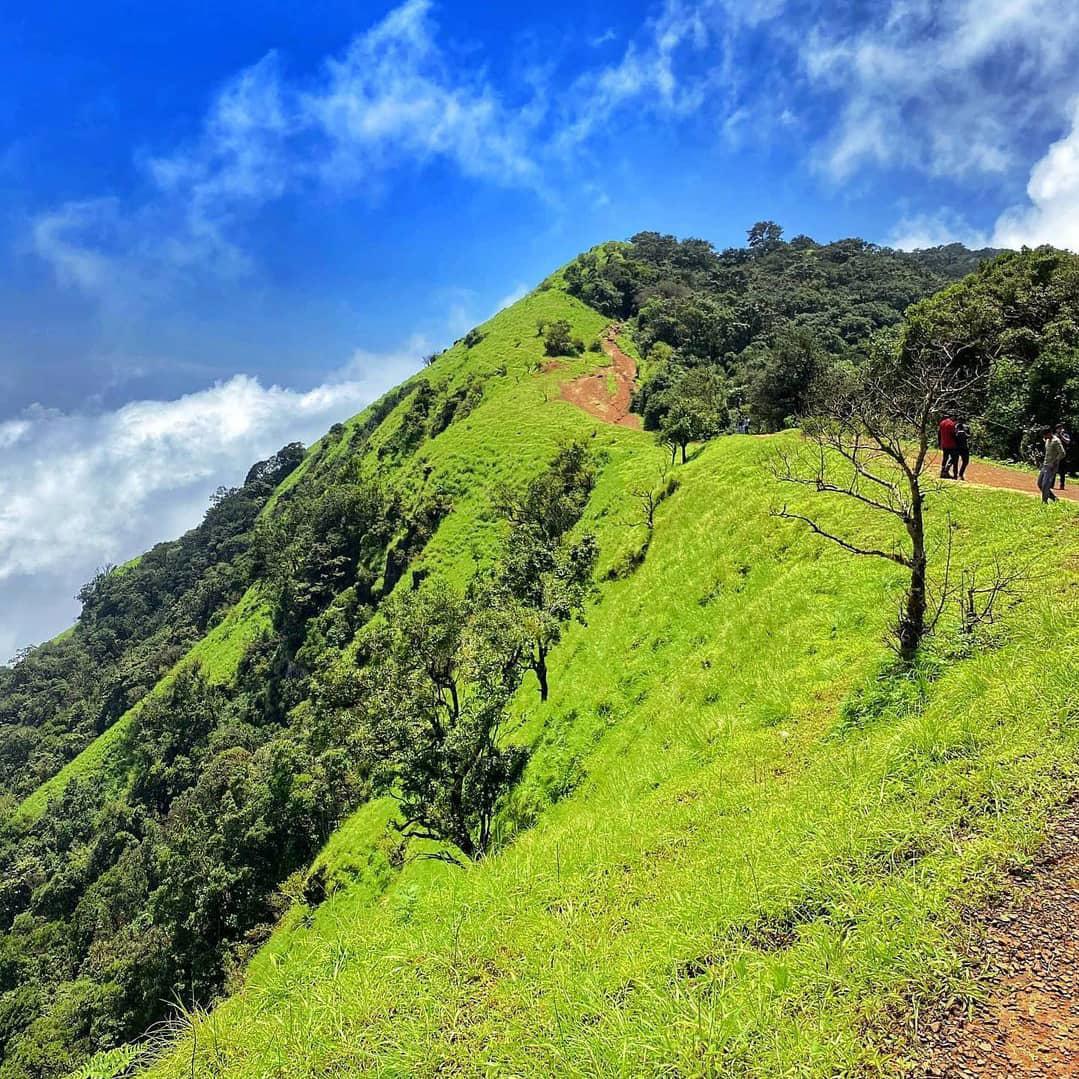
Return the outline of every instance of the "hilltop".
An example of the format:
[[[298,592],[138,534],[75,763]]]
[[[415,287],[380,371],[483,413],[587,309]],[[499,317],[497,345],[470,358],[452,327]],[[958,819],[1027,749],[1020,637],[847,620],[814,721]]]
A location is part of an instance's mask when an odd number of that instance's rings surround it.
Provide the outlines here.
[[[798,432],[698,439],[683,465],[660,442],[686,382],[703,370],[722,387],[726,431],[748,413],[759,431],[779,426],[817,368],[940,326],[973,305],[984,315],[970,334],[988,352],[997,326],[1028,310],[1028,363],[1009,372],[1009,401],[1027,427],[1039,418],[1017,399],[1074,343],[1060,310],[1075,265],[1057,252],[1002,256],[957,286],[948,283],[982,262],[959,249],[904,255],[855,242],[786,244],[766,227],[742,255],[648,234],[586,254],[438,356],[420,373],[303,453],[290,446],[218,499],[199,529],[90,584],[76,631],[2,673],[0,699],[11,802],[0,836],[0,1078],[74,1073],[95,1050],[109,1050],[82,1074],[115,1075],[138,1063],[149,1075],[506,1074],[821,1074],[896,1066],[905,1022],[923,1003],[972,990],[961,941],[962,910],[989,895],[1003,867],[1029,857],[1076,778],[1074,515],[1006,491],[952,488],[933,495],[933,539],[955,536],[956,567],[1032,561],[1049,568],[975,641],[951,607],[913,670],[898,669],[884,639],[903,583],[896,567],[852,559],[774,517],[776,452],[799,445]],[[442,791],[460,753],[399,716],[425,717],[431,686],[443,705],[462,686],[464,744],[488,763],[492,813],[475,778],[464,809]],[[859,506],[836,504],[827,520],[872,534],[878,526]],[[769,371],[796,369],[783,401],[762,399]],[[623,420],[632,382],[642,427]],[[473,733],[497,712],[490,742]],[[621,281],[621,308],[602,289]]]

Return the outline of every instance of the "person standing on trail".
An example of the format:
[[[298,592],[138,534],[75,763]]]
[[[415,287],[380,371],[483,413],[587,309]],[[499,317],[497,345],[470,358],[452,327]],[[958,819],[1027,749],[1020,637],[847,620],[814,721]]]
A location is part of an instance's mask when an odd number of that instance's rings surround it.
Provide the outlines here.
[[[1064,446],[1052,429],[1046,428],[1042,434],[1045,446],[1045,452],[1042,466],[1038,478],[1038,486],[1042,494],[1042,502],[1046,503],[1058,500],[1053,490],[1056,477],[1065,454]]]
[[[956,448],[953,460],[955,479],[965,480],[965,472],[969,463],[970,453],[970,427],[963,418],[956,422],[955,430]]]
[[[1065,489],[1066,474],[1069,463],[1070,454],[1071,438],[1063,423],[1058,423],[1055,429],[1056,436],[1061,442],[1064,452],[1064,457],[1062,457],[1058,467],[1059,481],[1059,487],[1061,491]]]
[[[956,423],[954,417],[948,412],[940,422],[938,430],[938,444],[942,454],[941,463],[941,478],[956,478],[957,456],[958,445],[956,434]]]

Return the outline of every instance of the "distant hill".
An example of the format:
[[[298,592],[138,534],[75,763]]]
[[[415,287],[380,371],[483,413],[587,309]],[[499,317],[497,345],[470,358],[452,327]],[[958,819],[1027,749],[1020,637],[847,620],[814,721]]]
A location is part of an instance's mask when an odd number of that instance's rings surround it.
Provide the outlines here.
[[[661,381],[706,368],[723,384],[729,432],[743,409],[762,428],[753,385],[793,357],[854,364],[868,347],[912,348],[917,335],[961,328],[999,364],[995,402],[1019,400],[1047,372],[1076,372],[1070,284],[1078,259],[1045,249],[991,259],[954,247],[906,255],[855,242],[783,241],[764,224],[741,253],[649,234],[589,252],[436,357],[419,373],[304,452],[290,446],[217,498],[199,529],[91,582],[75,630],[0,672],[0,763],[8,792],[0,819],[0,1077],[210,1076],[680,1074],[827,1076],[890,1066],[919,1003],[964,992],[961,905],[986,895],[1001,868],[1036,844],[1046,817],[1079,777],[1074,671],[1079,657],[1079,573],[1069,552],[1075,512],[1002,491],[949,488],[929,508],[935,551],[954,538],[954,574],[1021,556],[1045,573],[980,636],[963,631],[954,601],[914,671],[898,669],[884,639],[901,582],[887,563],[854,560],[773,518],[777,450],[798,450],[799,434],[712,437],[677,467],[650,431],[600,419],[586,408],[629,378],[607,353],[641,368],[640,407],[663,407]],[[835,527],[874,532],[874,518],[852,501],[823,510]],[[813,494],[783,492],[794,510]]]

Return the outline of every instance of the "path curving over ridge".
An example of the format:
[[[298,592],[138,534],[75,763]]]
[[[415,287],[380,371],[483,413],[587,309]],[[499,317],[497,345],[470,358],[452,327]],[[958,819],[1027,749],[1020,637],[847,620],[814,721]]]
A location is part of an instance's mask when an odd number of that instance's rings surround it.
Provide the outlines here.
[[[636,363],[616,344],[620,326],[612,323],[601,336],[601,348],[612,361],[610,366],[563,383],[561,387],[561,398],[574,404],[599,420],[637,430],[641,429],[641,418],[630,411],[637,372]]]

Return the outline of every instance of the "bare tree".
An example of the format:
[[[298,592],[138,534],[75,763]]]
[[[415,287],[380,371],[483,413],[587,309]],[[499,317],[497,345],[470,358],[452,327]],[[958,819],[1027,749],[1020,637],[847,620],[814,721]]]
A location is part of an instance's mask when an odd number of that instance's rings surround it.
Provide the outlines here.
[[[670,467],[665,463],[659,468],[656,483],[634,485],[628,488],[628,494],[636,506],[635,518],[628,522],[632,526],[642,525],[650,532],[655,528],[655,515],[659,505],[675,490],[675,485],[669,477]]]
[[[925,518],[927,496],[936,487],[926,474],[936,425],[941,415],[961,410],[984,383],[985,373],[968,365],[965,345],[935,340],[900,358],[881,350],[859,372],[829,373],[817,382],[811,400],[811,414],[803,421],[803,434],[813,451],[795,456],[782,451],[774,473],[780,480],[810,488],[817,493],[851,499],[899,524],[894,542],[879,547],[827,529],[814,517],[782,507],[773,515],[803,523],[815,533],[855,555],[882,558],[908,570],[910,577],[895,629],[896,649],[903,662],[911,662],[936,616],[929,608],[928,558]]]
[[[997,563],[988,569],[978,566],[965,569],[956,592],[959,607],[961,632],[967,636],[973,636],[982,626],[992,625],[997,622],[1001,605],[1014,605],[1018,600],[1016,596],[1017,586],[1032,580],[1032,575],[1021,570],[1004,568]]]

